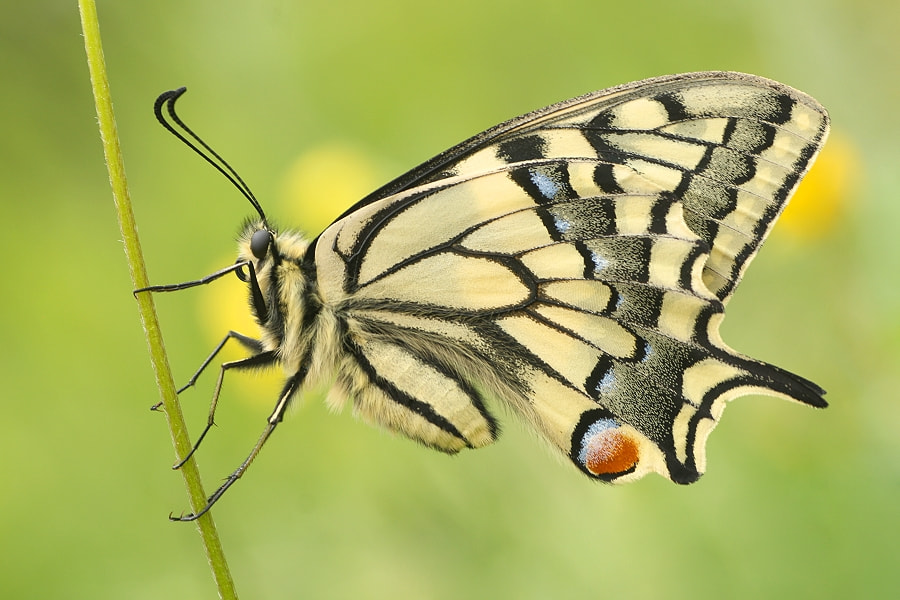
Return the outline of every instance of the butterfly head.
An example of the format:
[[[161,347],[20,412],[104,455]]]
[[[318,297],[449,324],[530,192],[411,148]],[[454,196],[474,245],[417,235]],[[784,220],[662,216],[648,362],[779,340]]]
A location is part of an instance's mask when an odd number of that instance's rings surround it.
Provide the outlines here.
[[[269,308],[277,306],[277,299],[273,296],[272,273],[281,257],[276,244],[276,233],[262,219],[246,224],[238,240],[239,249],[236,263],[244,266],[236,270],[236,274],[240,280],[248,284],[250,295],[250,306],[254,316],[260,327],[266,328],[268,322],[277,314]]]
[[[303,236],[291,232],[279,233],[261,218],[246,223],[238,239],[238,252],[237,263],[246,266],[235,271],[240,279],[248,284],[251,310],[257,322],[264,332],[279,344],[285,338],[285,313],[303,315],[303,306],[297,306],[298,302],[302,303],[303,291],[307,286],[309,277],[303,266],[303,258],[309,243]]]
[[[278,261],[281,257],[275,244],[279,234],[263,219],[251,219],[244,224],[238,238],[238,262],[252,262],[255,268],[261,267],[268,262]]]

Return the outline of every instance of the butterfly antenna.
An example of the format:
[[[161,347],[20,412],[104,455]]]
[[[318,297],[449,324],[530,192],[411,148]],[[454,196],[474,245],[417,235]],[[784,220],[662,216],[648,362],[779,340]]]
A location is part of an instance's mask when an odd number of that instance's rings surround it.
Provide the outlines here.
[[[186,91],[186,87],[182,87],[162,93],[156,100],[154,106],[154,112],[158,121],[170,132],[220,172],[245,196],[258,213],[267,229],[268,225],[264,211],[249,187],[231,166],[185,124],[175,112],[175,103]],[[168,118],[201,147],[199,147],[179,131],[167,119],[163,111],[164,105],[167,109]]]

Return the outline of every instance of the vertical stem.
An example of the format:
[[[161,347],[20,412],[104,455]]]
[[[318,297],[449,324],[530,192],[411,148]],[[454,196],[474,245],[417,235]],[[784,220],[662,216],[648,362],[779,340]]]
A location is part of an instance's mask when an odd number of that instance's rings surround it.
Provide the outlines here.
[[[121,155],[103,54],[96,9],[94,0],[78,0],[90,75],[104,151],[126,255],[135,288],[147,287],[148,280],[128,192],[123,160]],[[191,447],[167,358],[151,293],[141,293],[137,298],[140,315],[149,346],[151,359],[177,457],[186,456]],[[196,520],[220,598],[237,600],[237,595],[211,513],[208,512]],[[180,470],[184,478],[193,512],[199,512],[207,502],[196,462],[192,457]]]

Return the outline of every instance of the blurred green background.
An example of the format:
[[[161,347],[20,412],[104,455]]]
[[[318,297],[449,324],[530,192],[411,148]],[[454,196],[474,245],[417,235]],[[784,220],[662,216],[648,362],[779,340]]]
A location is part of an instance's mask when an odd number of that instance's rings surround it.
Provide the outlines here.
[[[740,70],[771,77],[810,93],[830,109],[835,133],[823,159],[830,161],[790,226],[777,227],[731,304],[723,335],[734,348],[802,374],[826,387],[832,407],[822,412],[760,396],[735,401],[708,445],[708,474],[694,486],[679,487],[655,477],[624,487],[597,486],[560,462],[509,416],[499,444],[450,459],[329,412],[314,396],[279,430],[249,473],[214,512],[240,593],[246,598],[900,598],[900,285],[900,168],[898,3],[877,0],[668,2],[521,1],[252,2],[160,0],[150,3],[100,1],[99,15],[132,196],[152,282],[190,280],[233,262],[233,237],[250,208],[221,178],[156,125],[150,108],[158,92],[187,84],[180,112],[241,172],[276,221],[315,232],[359,195],[464,138],[509,117],[594,89],[661,74],[708,69]],[[210,598],[216,596],[195,527],[165,520],[188,506],[163,417],[146,410],[158,398],[135,305],[102,157],[75,1],[5,2],[0,30],[2,220],[0,465],[0,594],[5,598]],[[228,280],[215,287],[156,298],[175,375],[183,383],[229,326],[239,282]],[[270,382],[237,377],[227,380],[216,427],[198,457],[209,490],[246,455],[274,402]],[[182,398],[195,436],[204,422],[213,374]]]

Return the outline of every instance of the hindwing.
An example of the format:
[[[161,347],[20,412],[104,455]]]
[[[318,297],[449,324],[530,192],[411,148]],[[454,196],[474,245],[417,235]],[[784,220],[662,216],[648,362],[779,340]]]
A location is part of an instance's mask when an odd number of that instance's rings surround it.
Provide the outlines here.
[[[823,390],[798,376],[731,351],[718,336],[725,304],[827,135],[828,115],[814,100],[786,86],[748,75],[714,72],[658,78],[614,88],[564,102],[499,125],[426,162],[355,205],[311,244],[323,307],[335,315],[345,341],[337,382],[363,417],[447,452],[490,444],[498,429],[484,402],[493,396],[513,407],[585,473],[604,480],[630,480],[653,470],[679,483],[693,482],[705,470],[705,441],[729,398],[761,392],[824,407]]]

